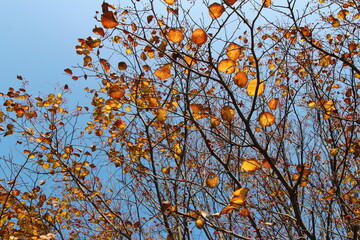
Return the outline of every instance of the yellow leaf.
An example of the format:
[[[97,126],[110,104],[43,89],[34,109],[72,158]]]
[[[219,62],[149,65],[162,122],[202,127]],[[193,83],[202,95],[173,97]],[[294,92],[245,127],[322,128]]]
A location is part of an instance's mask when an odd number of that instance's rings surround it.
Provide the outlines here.
[[[214,18],[219,18],[223,13],[225,10],[225,9],[221,4],[217,3],[214,3],[209,6],[209,13],[210,17],[216,19]]]
[[[218,65],[218,69],[219,71],[224,73],[227,74],[231,74],[235,72],[236,62],[230,59],[224,59],[220,61]]]
[[[230,106],[224,106],[221,111],[221,116],[224,121],[228,121],[229,122],[233,120],[235,113],[234,109]]]
[[[201,218],[198,218],[195,223],[196,223],[196,227],[199,229],[200,229],[204,228],[205,222],[205,220]]]
[[[245,160],[242,164],[241,169],[247,172],[253,172],[259,169],[260,167],[260,165],[258,161],[254,159],[248,159],[250,160]]]
[[[240,188],[236,190],[235,190],[232,195],[238,197],[240,197],[245,198],[249,190],[248,188]]]
[[[248,81],[248,78],[246,73],[241,71],[237,72],[234,76],[234,80],[233,78],[235,84],[239,87],[241,88],[245,87]]]
[[[163,122],[167,119],[167,110],[164,108],[160,108],[159,110],[158,108],[157,119],[158,121]]]
[[[219,213],[222,214],[227,214],[232,213],[235,208],[236,210],[236,207],[231,205],[227,206]]]
[[[347,10],[342,9],[344,10],[340,10],[338,14],[338,18],[342,19],[343,21],[349,13],[349,11]]]
[[[197,28],[199,29],[195,29],[192,33],[192,42],[198,45],[202,45],[202,44],[206,43],[207,39],[207,37],[206,33],[203,29]]]
[[[262,82],[257,80],[257,79],[253,79],[249,81],[247,88],[247,94],[250,96],[255,96],[255,93],[258,96],[264,93],[265,88],[265,84]],[[257,89],[257,93],[256,91]]]
[[[265,127],[270,126],[275,123],[276,118],[275,117],[272,113],[268,112],[264,112],[260,114],[258,119],[260,126]]]
[[[245,204],[245,198],[241,197],[234,196],[230,201],[230,205],[235,207],[239,207]]]
[[[206,186],[210,188],[214,188],[218,185],[219,181],[218,175],[214,173],[210,173],[207,178],[206,181]]]

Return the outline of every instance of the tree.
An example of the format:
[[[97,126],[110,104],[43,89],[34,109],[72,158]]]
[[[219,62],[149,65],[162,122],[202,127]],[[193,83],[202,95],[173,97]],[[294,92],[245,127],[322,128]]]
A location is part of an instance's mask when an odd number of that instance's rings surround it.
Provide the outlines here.
[[[129,1],[130,6],[118,7],[105,3],[95,18],[98,22],[93,36],[79,40],[76,52],[84,56],[82,66],[65,70],[74,80],[92,78],[101,84],[97,89],[84,88],[91,97],[91,104],[69,110],[63,96],[69,90],[67,85],[58,92],[35,98],[23,88],[3,94],[4,102],[1,118],[3,136],[15,139],[23,155],[3,157],[2,171],[9,172],[1,185],[1,234],[7,238],[36,239],[147,239],[358,239],[360,226],[359,171],[360,140],[359,135],[359,1],[321,0],[317,1],[277,0],[177,1],[159,1]]]

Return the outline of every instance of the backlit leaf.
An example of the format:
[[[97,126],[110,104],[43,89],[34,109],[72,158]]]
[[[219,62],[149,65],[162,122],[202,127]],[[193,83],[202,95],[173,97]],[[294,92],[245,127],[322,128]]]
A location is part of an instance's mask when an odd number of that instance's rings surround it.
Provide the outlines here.
[[[204,228],[205,222],[205,220],[201,218],[198,218],[195,223],[197,228],[200,229]]]
[[[67,68],[68,69],[64,69],[64,72],[71,75],[73,74],[71,69]]]
[[[268,103],[268,107],[273,110],[276,110],[279,100],[278,98],[275,98],[271,99]]]
[[[344,9],[342,10],[340,10],[338,14],[338,18],[344,20],[349,13],[349,11]]]
[[[264,112],[260,114],[258,119],[260,126],[261,126],[265,127],[270,126],[275,123],[276,118],[275,117],[272,113],[268,112]]]
[[[168,31],[167,35],[170,41],[175,42],[173,43],[178,43],[182,41],[184,37],[184,36],[181,30],[175,29],[174,30],[173,28]]]
[[[250,96],[255,96],[255,93],[257,96],[262,95],[265,89],[265,84],[263,82],[259,81],[259,83],[257,79],[253,79],[249,81],[247,88],[247,94]],[[256,91],[257,88],[257,93]]]
[[[154,75],[160,79],[163,80],[171,77],[171,64],[167,64],[163,66],[162,66],[154,71]]]
[[[163,122],[167,119],[167,110],[165,108],[161,108],[159,109],[158,110],[157,115],[157,119],[158,121]]]
[[[104,28],[110,29],[115,27],[119,24],[115,17],[114,13],[111,11],[106,11],[108,12],[104,12],[101,16],[101,22]]]
[[[235,61],[239,59],[242,53],[242,51],[241,46],[235,43],[230,43],[226,50],[226,54],[228,57],[230,59],[234,61]]]
[[[220,61],[218,65],[218,69],[219,71],[224,73],[227,74],[231,74],[235,72],[236,62],[230,59],[224,59]]]
[[[241,213],[239,214],[243,217],[248,217],[250,214],[250,210],[247,208],[242,208],[239,213]]]
[[[271,5],[272,1],[273,0],[262,0],[262,1],[264,7],[269,7]]]
[[[234,79],[233,80],[236,85],[241,88],[245,87],[248,81],[248,77],[246,73],[241,71],[237,72],[234,76]]]
[[[249,190],[248,188],[240,188],[236,190],[232,193],[233,196],[245,198]]]
[[[221,110],[221,116],[224,121],[228,121],[229,122],[233,120],[234,119],[235,111],[231,106],[224,106]]]
[[[214,3],[209,6],[209,13],[211,18],[218,18],[222,15],[225,10],[225,8],[220,4],[218,3]]]
[[[175,0],[164,0],[164,2],[170,5],[172,5],[177,1]]]
[[[127,68],[127,64],[124,62],[119,62],[118,64],[118,68],[121,70],[126,70]]]
[[[241,197],[235,196],[230,200],[230,205],[235,207],[239,207],[245,204],[245,198]]]
[[[199,29],[195,29],[192,33],[192,39],[191,37],[192,42],[198,45],[202,45],[202,44],[206,43],[207,39],[207,37],[206,33],[203,29],[197,28]]]
[[[214,188],[218,185],[219,181],[218,175],[214,173],[210,173],[207,178],[206,181],[206,186],[210,188]]]
[[[235,208],[236,210],[236,207],[231,205],[227,206],[219,213],[222,214],[227,214],[232,213]]]
[[[125,92],[125,90],[119,86],[117,85],[115,85],[111,87],[108,91],[109,96],[113,98],[114,99],[120,99],[124,96]]]
[[[259,169],[260,167],[260,165],[258,161],[254,159],[248,159],[250,160],[246,160],[242,163],[241,168],[243,170],[247,172],[253,172]]]
[[[228,5],[232,5],[236,2],[238,1],[236,0],[224,0]]]

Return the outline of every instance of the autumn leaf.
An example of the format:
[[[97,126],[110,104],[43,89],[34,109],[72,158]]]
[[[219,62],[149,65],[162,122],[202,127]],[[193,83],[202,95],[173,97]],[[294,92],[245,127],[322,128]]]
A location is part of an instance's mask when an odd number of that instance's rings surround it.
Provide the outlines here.
[[[104,28],[110,29],[115,27],[119,24],[113,12],[111,11],[105,11],[101,16],[101,22]]]
[[[242,51],[241,46],[235,43],[230,43],[226,50],[226,54],[228,57],[230,59],[234,61],[238,60],[242,54]]]
[[[235,111],[231,106],[224,106],[221,110],[221,116],[224,121],[228,121],[229,122],[233,120],[234,119]]]
[[[115,85],[111,87],[108,91],[109,96],[113,98],[114,99],[120,99],[124,96],[125,92],[125,90],[119,86],[117,85]]]
[[[154,71],[154,75],[160,79],[163,80],[171,77],[171,64],[167,64],[163,66],[162,66]]]
[[[175,43],[179,43],[183,40],[184,36],[181,30],[175,29],[174,30],[173,28],[168,31],[167,35],[170,41],[174,42]]]
[[[68,69],[64,69],[64,72],[70,75],[72,75],[73,74],[71,69],[67,68]]]
[[[232,5],[236,3],[238,1],[236,0],[224,0],[226,4],[227,2],[228,5]]]
[[[248,81],[248,77],[246,73],[241,71],[238,71],[234,76],[233,80],[235,84],[236,85],[241,88],[245,87]]]
[[[269,7],[271,5],[272,1],[273,0],[262,0],[262,1],[264,7]]]
[[[276,110],[279,100],[279,98],[275,98],[271,99],[268,103],[268,107],[273,110]]]
[[[218,185],[219,181],[218,175],[214,173],[209,173],[209,174],[206,180],[206,186],[210,188],[214,188]]]
[[[230,59],[224,59],[220,61],[218,65],[218,69],[219,71],[224,73],[227,74],[231,74],[235,72],[236,62]]]
[[[241,164],[241,169],[247,172],[253,172],[259,169],[260,167],[260,165],[258,161],[254,159],[251,159],[243,161],[242,166]]]
[[[164,2],[170,5],[172,5],[177,1],[175,0],[164,0]]]
[[[121,70],[126,70],[127,68],[127,64],[124,62],[119,62],[118,64],[118,68]]]
[[[159,108],[157,112],[157,115],[156,116],[158,121],[160,122],[164,122],[167,118],[167,110],[164,108]]]
[[[265,127],[271,126],[271,125],[275,123],[276,118],[275,117],[272,113],[268,112],[262,112],[259,116],[258,120],[260,125],[260,126]]]
[[[195,223],[197,228],[199,229],[203,229],[205,224],[205,220],[201,218],[198,218]]]
[[[192,39],[191,37],[192,42],[198,45],[202,45],[202,44],[206,43],[207,39],[207,37],[206,33],[203,29],[197,28],[199,29],[195,29],[192,33]]]
[[[260,81],[260,83],[257,79],[253,79],[249,81],[247,88],[247,94],[250,96],[255,96],[255,93],[258,96],[264,93],[265,88],[265,84],[264,83]],[[257,93],[256,91],[257,88]]]
[[[209,14],[211,18],[217,18],[221,17],[221,16],[225,10],[225,9],[221,4],[217,3],[214,3],[209,6]]]

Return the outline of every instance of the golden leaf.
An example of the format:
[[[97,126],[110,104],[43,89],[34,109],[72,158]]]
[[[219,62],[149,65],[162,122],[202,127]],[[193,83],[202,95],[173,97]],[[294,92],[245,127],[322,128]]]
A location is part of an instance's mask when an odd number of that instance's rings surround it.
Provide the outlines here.
[[[231,74],[235,72],[236,62],[230,59],[224,59],[220,61],[218,65],[218,69],[219,71],[224,73],[227,74]]]
[[[230,59],[234,61],[235,61],[239,59],[242,53],[242,51],[241,46],[235,43],[230,43],[226,50],[226,54],[228,57]]]
[[[119,62],[118,64],[118,68],[121,70],[126,70],[127,68],[127,64],[124,62]]]
[[[172,5],[177,1],[175,0],[164,0],[164,2],[170,5]]]
[[[224,121],[228,121],[229,122],[233,120],[235,113],[234,109],[230,106],[224,106],[221,111],[221,116]]]
[[[104,28],[110,29],[115,27],[119,24],[115,17],[114,13],[111,11],[105,11],[101,16],[101,22]]]
[[[230,205],[235,207],[239,207],[245,204],[245,198],[241,197],[235,196],[230,200]]]
[[[258,161],[254,159],[248,159],[250,160],[245,160],[242,164],[241,169],[247,172],[253,172],[259,169],[260,167],[260,165]]]
[[[210,188],[214,188],[218,185],[219,181],[218,175],[214,173],[210,173],[207,178],[206,181],[206,186]]]
[[[238,0],[224,0],[226,4],[227,3],[228,5],[232,5]]]
[[[237,86],[241,88],[245,87],[248,81],[248,78],[246,73],[241,71],[240,71],[236,73],[233,80],[234,80],[234,82]]]
[[[184,36],[181,30],[175,29],[174,30],[173,28],[168,31],[167,35],[170,41],[175,42],[173,43],[178,43],[182,41],[184,37]]]
[[[205,222],[205,220],[201,218],[198,218],[195,223],[197,228],[200,229],[204,228]]]
[[[157,115],[157,119],[158,121],[163,122],[167,119],[167,110],[165,108],[161,108],[159,109],[158,110]]]
[[[249,81],[247,88],[247,94],[250,96],[255,96],[256,93],[258,97],[260,95],[262,95],[265,89],[265,84],[262,82],[257,80],[257,79],[253,79]],[[257,93],[256,91],[257,88]]]
[[[214,3],[209,6],[209,14],[211,18],[218,18],[222,15],[225,10],[225,9],[221,4],[217,3]]]
[[[270,126],[274,123],[276,119],[274,115],[272,113],[268,112],[262,112],[259,116],[258,120],[260,125],[260,126],[265,127]]]
[[[167,64],[163,66],[162,66],[154,71],[154,75],[160,79],[163,80],[169,78],[170,78],[171,74],[171,64]]]
[[[273,0],[262,0],[262,1],[264,7],[269,7],[271,5],[272,1]]]
[[[207,39],[207,37],[206,33],[203,29],[197,28],[199,29],[195,29],[192,33],[192,39],[191,37],[192,42],[198,45],[202,45],[202,44],[206,43]]]
[[[227,214],[232,213],[235,208],[236,210],[236,207],[231,205],[227,206],[219,213],[222,214]]]
[[[240,188],[236,190],[232,193],[233,196],[245,198],[249,190],[248,188]]]

